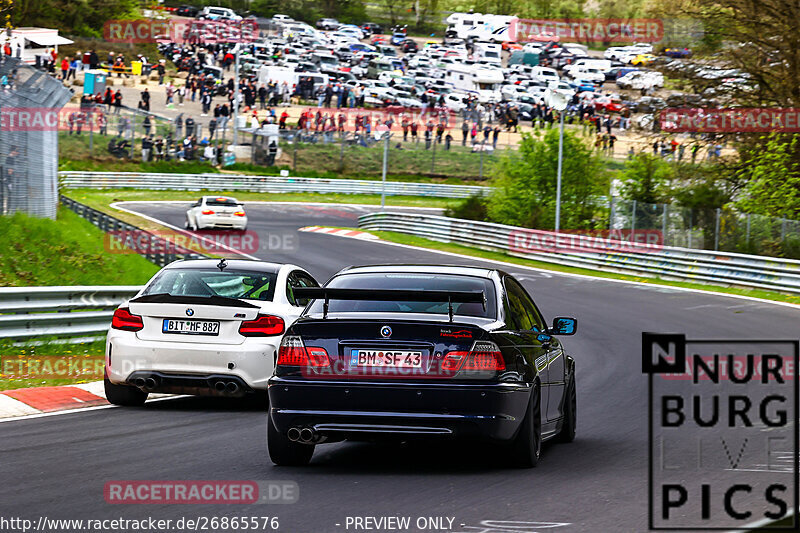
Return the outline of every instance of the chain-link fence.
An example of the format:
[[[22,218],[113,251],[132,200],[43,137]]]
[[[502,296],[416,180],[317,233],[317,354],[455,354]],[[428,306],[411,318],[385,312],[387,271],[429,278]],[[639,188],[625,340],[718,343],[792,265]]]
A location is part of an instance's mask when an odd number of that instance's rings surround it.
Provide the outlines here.
[[[743,213],[727,208],[691,208],[662,204],[650,204],[613,197],[609,204],[609,229],[658,230],[662,232],[663,245],[790,258],[800,258],[800,221]]]
[[[70,99],[70,92],[50,76],[27,65],[15,58],[0,55],[0,214],[23,212],[36,216],[55,218],[58,200],[57,185],[58,150],[57,123],[59,110]]]

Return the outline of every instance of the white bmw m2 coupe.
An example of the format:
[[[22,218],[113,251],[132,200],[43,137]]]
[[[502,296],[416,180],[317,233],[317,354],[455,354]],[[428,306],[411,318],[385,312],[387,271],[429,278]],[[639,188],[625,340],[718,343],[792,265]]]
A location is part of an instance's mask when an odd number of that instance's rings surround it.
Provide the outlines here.
[[[294,265],[242,260],[201,259],[177,261],[160,270],[137,295],[116,309],[107,337],[105,367],[105,392],[110,403],[130,406],[143,404],[150,392],[204,395],[239,396],[266,390],[268,378],[272,375],[277,354],[284,332],[300,314],[307,302],[293,297],[293,289],[300,287],[317,287],[318,283],[307,271]]]

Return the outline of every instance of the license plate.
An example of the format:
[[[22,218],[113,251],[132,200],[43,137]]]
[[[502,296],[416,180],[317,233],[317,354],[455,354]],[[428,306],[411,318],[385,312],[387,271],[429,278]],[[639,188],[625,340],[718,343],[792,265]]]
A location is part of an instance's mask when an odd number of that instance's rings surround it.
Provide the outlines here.
[[[189,320],[164,319],[162,326],[162,333],[175,334],[199,335],[218,336],[219,330],[220,325],[219,321]]]
[[[422,364],[422,351],[382,350],[374,350],[352,349],[351,353],[350,366],[373,367],[414,368],[421,368]]]

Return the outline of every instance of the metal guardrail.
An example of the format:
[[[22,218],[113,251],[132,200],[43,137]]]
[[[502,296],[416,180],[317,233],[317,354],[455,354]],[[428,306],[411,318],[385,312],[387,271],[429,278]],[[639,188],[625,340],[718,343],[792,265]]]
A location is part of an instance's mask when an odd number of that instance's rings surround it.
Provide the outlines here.
[[[415,235],[437,241],[455,243],[545,262],[577,267],[673,280],[702,282],[730,286],[765,289],[800,294],[800,261],[739,254],[642,244],[594,238],[582,241],[574,235],[527,229],[518,227],[431,215],[386,212],[369,214],[359,217],[359,228],[370,230],[391,231]]]
[[[114,309],[123,301],[134,296],[141,288],[140,286],[58,286],[54,287],[20,287],[0,288],[0,338],[21,339],[39,337],[73,337],[81,335],[104,333],[109,327]]]
[[[148,252],[141,255],[151,262],[162,267],[178,259],[191,258],[202,258],[206,256],[175,245],[164,239],[121,220],[62,195],[60,199],[61,203],[105,232],[135,232],[139,239],[146,235],[150,242],[144,249]],[[166,250],[159,253],[155,250]]]
[[[196,191],[206,190],[221,191],[242,191],[276,193],[296,192],[336,193],[347,194],[381,194],[383,187],[382,181],[364,180],[309,178],[301,177],[264,176],[230,174],[166,174],[144,173],[59,171],[60,186],[67,189],[83,188],[102,189],[131,188],[157,190],[173,190]],[[488,195],[492,188],[481,186],[457,185],[386,181],[385,194],[395,196],[421,196],[447,198],[466,198],[476,195]]]

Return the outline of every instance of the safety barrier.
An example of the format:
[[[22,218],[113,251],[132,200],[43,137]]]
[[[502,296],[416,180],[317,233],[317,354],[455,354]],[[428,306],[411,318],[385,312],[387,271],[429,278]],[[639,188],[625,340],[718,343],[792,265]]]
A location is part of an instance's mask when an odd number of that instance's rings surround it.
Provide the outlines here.
[[[386,181],[385,186],[381,181],[365,180],[336,179],[228,174],[172,174],[105,172],[87,172],[65,171],[59,173],[60,187],[68,189],[82,188],[103,189],[131,188],[157,190],[212,191],[243,191],[273,193],[301,192],[356,194],[384,194],[392,196],[419,196],[449,198],[466,198],[476,195],[486,195],[491,191],[490,187],[476,186]]]
[[[134,296],[142,287],[136,286],[57,286],[55,287],[16,287],[0,288],[0,337],[10,339],[20,339],[46,336],[60,338],[103,333],[108,329],[115,308],[123,301]]]
[[[359,218],[359,229],[390,231],[415,235],[433,240],[460,244],[555,264],[672,280],[687,281],[772,290],[800,294],[800,261],[654,245],[595,238],[582,238],[573,234],[542,231],[511,226],[431,215],[384,212],[364,215]]]

